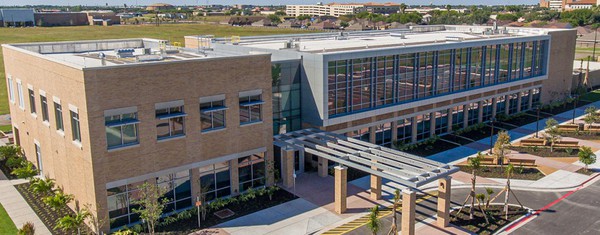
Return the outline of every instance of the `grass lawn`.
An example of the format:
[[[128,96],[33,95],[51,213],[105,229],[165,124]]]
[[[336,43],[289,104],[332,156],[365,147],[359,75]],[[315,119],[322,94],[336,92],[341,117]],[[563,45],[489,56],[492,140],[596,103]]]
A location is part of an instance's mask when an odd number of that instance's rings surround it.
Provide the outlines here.
[[[130,38],[153,38],[169,40],[172,42],[180,42],[183,46],[184,36],[190,35],[209,34],[220,37],[260,35],[279,34],[302,33],[315,32],[313,31],[301,31],[294,29],[289,29],[258,27],[236,27],[225,25],[191,24],[174,24],[172,25],[162,25],[158,27],[151,25],[117,25],[108,27],[92,26],[54,27],[8,28],[0,27],[0,44],[11,43],[40,42],[62,41],[85,40],[113,39]],[[7,91],[5,82],[0,82],[0,114],[6,114],[9,112]],[[4,65],[1,48],[0,49],[0,81],[5,81]]]
[[[2,125],[4,126],[0,126],[0,131],[5,132],[3,133],[12,132],[12,125]]]
[[[13,222],[1,204],[0,205],[0,234],[15,234],[17,233],[17,229]]]
[[[600,100],[600,90],[595,90],[581,96],[580,99],[580,100],[584,100],[593,102],[598,101]]]

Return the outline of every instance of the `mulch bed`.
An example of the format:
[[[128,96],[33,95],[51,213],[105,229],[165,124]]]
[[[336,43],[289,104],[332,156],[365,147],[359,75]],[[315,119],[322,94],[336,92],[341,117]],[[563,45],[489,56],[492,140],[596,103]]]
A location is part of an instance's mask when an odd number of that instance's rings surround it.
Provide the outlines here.
[[[583,131],[578,134],[574,132],[565,132],[561,133],[561,136],[564,137],[570,137],[582,140],[600,140],[600,135],[596,133],[591,134],[589,133],[585,133],[585,131]]]
[[[525,153],[542,157],[578,157],[579,148],[573,148],[569,154],[566,149],[562,148],[554,148],[553,152],[551,152],[549,147],[528,147],[511,146],[509,149],[517,151],[521,153]]]
[[[6,164],[6,160],[2,160],[4,161],[0,161],[0,169],[9,180],[17,179],[17,177],[9,173],[13,171],[7,167]]]
[[[513,179],[528,180],[538,180],[546,176],[536,168],[530,168],[526,167],[514,166],[514,170],[513,174],[511,178]],[[482,166],[476,173],[478,177],[493,178],[506,178],[505,167],[495,166]],[[460,165],[459,167],[461,171],[471,174],[471,168],[466,165]]]
[[[448,140],[452,142],[457,143],[461,145],[465,145],[473,142],[469,141],[466,139],[456,136],[452,134],[446,134],[448,135],[440,136],[441,140],[442,139]]]
[[[472,139],[476,141],[485,138],[490,137],[491,131],[491,126],[486,125],[482,128],[475,130],[474,130],[467,132],[461,133],[461,136],[463,136],[467,138]],[[498,127],[500,123],[494,123],[494,135],[495,135],[502,130],[496,127]]]
[[[15,187],[25,200],[46,226],[51,232],[53,234],[69,234],[65,233],[61,230],[54,229],[57,223],[57,220],[67,215],[75,215],[75,212],[66,206],[56,211],[53,210],[42,201],[43,197],[32,192],[29,188],[30,183],[25,183],[23,184],[15,185]]]
[[[583,168],[580,169],[575,172],[578,173],[588,175],[588,176],[593,174],[594,172],[595,174],[595,171],[591,169],[588,169],[587,171]]]
[[[486,224],[485,220],[477,205],[474,211],[474,219],[469,221],[469,208],[465,207],[457,217],[457,210],[451,212],[451,223],[476,234],[483,234],[481,235],[493,234],[505,226],[521,217],[522,216],[527,214],[529,210],[513,206],[509,206],[508,219],[505,219],[502,205],[492,205],[486,210],[490,224]]]
[[[434,144],[428,145],[423,144],[414,149],[403,151],[405,152],[419,156],[424,157],[430,156],[439,153],[459,146],[442,140],[437,140]]]
[[[297,197],[283,189],[275,191],[271,201],[266,194],[262,196],[256,195],[256,198],[246,202],[236,202],[228,205],[224,208],[230,210],[235,214],[224,219],[219,218],[211,212],[207,213],[206,219],[201,222],[202,228],[208,228],[224,222],[244,216],[265,209],[296,199]],[[197,218],[196,214],[190,218],[172,223],[165,226],[157,227],[156,230],[159,234],[188,234],[194,231],[198,230]]]
[[[535,116],[528,115],[524,114],[520,114],[522,115],[516,116],[507,121],[504,122],[507,123],[518,126],[522,126],[527,124],[535,122],[537,119],[537,117]],[[541,128],[544,126],[540,125],[540,129]],[[540,114],[540,116],[540,121],[542,118]]]
[[[540,112],[539,117],[540,115],[540,120],[544,119],[545,118],[552,117],[552,115],[547,114],[543,112]],[[535,116],[537,115],[537,111],[535,110],[530,110],[525,112],[531,115]],[[542,111],[541,109],[540,111]]]
[[[573,102],[572,102],[550,109],[541,109],[541,111],[548,113],[555,114],[553,115],[559,114],[564,112],[569,111],[573,109]],[[577,107],[580,107],[585,106],[591,103],[591,102],[586,101],[582,100],[579,100],[577,103]]]

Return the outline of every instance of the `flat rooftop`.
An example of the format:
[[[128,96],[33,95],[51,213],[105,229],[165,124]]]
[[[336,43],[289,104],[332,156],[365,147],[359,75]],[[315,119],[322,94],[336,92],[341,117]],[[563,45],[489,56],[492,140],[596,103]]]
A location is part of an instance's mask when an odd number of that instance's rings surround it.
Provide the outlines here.
[[[211,50],[196,50],[173,46],[169,45],[167,41],[154,39],[122,39],[118,40],[105,40],[62,42],[40,43],[8,44],[3,46],[19,50],[54,61],[78,68],[90,68],[129,65],[195,60],[200,60],[223,57],[239,56],[243,55],[232,52],[215,52]]]
[[[367,31],[356,31],[329,33],[301,34],[283,35],[242,37],[238,40],[236,40],[235,45],[265,50],[288,50],[292,49],[299,52],[312,53],[328,53],[344,51],[364,50],[371,48],[379,48],[409,46],[416,46],[436,44],[454,43],[466,41],[534,36],[547,35],[549,31],[556,31],[565,29],[525,28],[497,27],[495,30],[493,26],[458,26],[433,25],[429,26],[412,26],[408,29],[379,30]],[[212,43],[223,44],[234,44],[230,39],[214,39]],[[197,38],[202,36],[187,36],[193,38]]]

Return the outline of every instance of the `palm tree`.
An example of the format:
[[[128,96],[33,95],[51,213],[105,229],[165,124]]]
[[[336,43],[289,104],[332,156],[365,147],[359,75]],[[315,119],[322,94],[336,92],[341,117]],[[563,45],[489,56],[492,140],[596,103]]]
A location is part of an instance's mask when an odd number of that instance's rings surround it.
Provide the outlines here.
[[[451,10],[452,6],[448,4],[447,6],[446,4],[446,9],[449,13]]]
[[[400,192],[397,188],[394,193],[393,204],[393,206],[392,215],[393,213],[392,222],[391,228],[388,234],[389,235],[395,235],[398,233],[397,226],[397,208],[400,204],[401,194],[400,196]]]
[[[493,189],[489,188],[485,188],[487,195],[486,200],[485,209],[489,208],[490,200],[493,193],[494,195],[494,193]]]
[[[485,200],[486,196],[485,194],[478,194],[474,197],[476,197],[478,203],[478,207],[482,213],[483,217],[485,218],[486,224],[489,224],[489,222],[485,211],[482,207],[481,205],[483,200]]]
[[[404,14],[407,7],[408,6],[404,3],[401,3],[399,8],[400,8],[401,13]]]
[[[76,230],[78,235],[82,234],[81,233],[81,228],[85,225],[85,221],[90,215],[90,214],[87,210],[83,209],[76,212],[77,213],[73,216],[71,215],[67,215],[59,219],[58,220],[55,229],[60,229],[64,231],[66,233]]]
[[[508,204],[510,189],[510,180],[512,175],[514,171],[514,167],[512,164],[508,164],[507,168],[505,170],[507,181],[504,204],[505,218],[506,219],[508,219]]]
[[[372,235],[376,235],[381,228],[381,222],[378,217],[379,215],[379,207],[377,204],[375,207],[370,210],[369,218],[368,219],[367,226],[369,229],[374,234]]]
[[[584,168],[587,173],[588,170],[588,165],[593,164],[596,162],[596,156],[592,150],[591,147],[583,146],[581,146],[578,153],[579,161],[580,161],[585,164],[585,168]]]
[[[468,158],[468,163],[469,169],[470,167],[472,171],[471,184],[471,190],[466,199],[459,210],[456,214],[456,216],[458,216],[462,210],[470,198],[471,200],[471,206],[469,209],[469,219],[472,220],[474,219],[474,213],[473,209],[475,205],[476,193],[475,194],[476,176],[476,172],[481,166],[481,162],[484,157],[482,153],[480,152],[479,151],[476,157]]]
[[[53,179],[32,179],[32,181],[30,185],[30,190],[34,191],[33,192],[42,196],[46,196],[51,193],[54,192],[54,188],[55,184]]]

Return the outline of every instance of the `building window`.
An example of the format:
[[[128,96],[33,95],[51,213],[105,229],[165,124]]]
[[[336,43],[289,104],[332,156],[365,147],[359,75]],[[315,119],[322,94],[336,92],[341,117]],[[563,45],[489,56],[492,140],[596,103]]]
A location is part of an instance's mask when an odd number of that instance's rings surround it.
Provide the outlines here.
[[[71,110],[70,113],[71,121],[71,125],[72,131],[73,141],[80,142],[81,142],[80,124],[79,115],[78,113]]]
[[[109,113],[112,111],[105,111],[105,123],[106,129],[107,145],[108,149],[112,149],[125,146],[134,145],[139,143],[138,131],[138,127],[139,121],[137,116],[137,112],[119,113]]]
[[[63,118],[62,111],[62,107],[60,103],[58,102],[54,102],[55,115],[56,123],[56,129],[59,131],[64,131]]]
[[[245,124],[257,122],[261,122],[261,106],[265,102],[261,100],[261,94],[257,95],[245,96],[239,98],[240,112],[240,124]]]
[[[48,105],[46,96],[40,95],[40,99],[42,112],[42,118],[44,122],[48,122],[49,120]]]
[[[164,213],[168,213],[174,211],[179,211],[188,208],[192,206],[191,199],[191,187],[189,170],[179,172],[165,175],[157,177],[157,183],[158,187],[163,189],[166,191],[161,198],[167,199],[168,201],[163,211]]]
[[[17,82],[17,92],[19,100],[19,106],[23,111],[24,109],[24,100],[22,87],[22,83],[18,81]]]
[[[240,192],[246,191],[247,189],[260,187],[265,185],[265,167],[264,158],[261,153],[261,155],[254,155],[243,157],[238,159],[239,185]]]
[[[225,128],[225,113],[227,109],[225,105],[225,100],[214,101],[204,102],[200,103],[201,123],[201,130],[204,132],[219,129]]]
[[[352,131],[350,137],[364,141],[369,142],[370,142],[370,131],[368,127],[366,128],[364,128]]]
[[[446,110],[442,110],[435,112],[435,135],[440,135],[446,133],[448,129],[448,111]]]
[[[35,96],[34,91],[32,89],[28,89],[29,99],[30,108],[31,114],[36,114]]]
[[[184,111],[184,107],[181,101],[181,105],[166,107],[157,107],[155,112],[156,114],[156,118],[158,119],[156,127],[157,127],[157,139],[165,139],[185,135],[184,130],[184,119],[187,114]]]
[[[407,118],[409,119],[401,119],[397,121],[397,142],[406,144],[412,142],[412,122],[411,118]]]
[[[383,124],[377,125],[376,134],[375,132],[376,138],[376,144],[381,146],[390,147],[391,147],[392,142],[391,144],[392,133],[391,128],[392,124],[390,121],[389,123],[385,123]]]
[[[13,81],[11,77],[9,75],[8,80],[9,96],[10,101],[13,103],[15,102],[14,94]]]
[[[205,201],[211,201],[217,198],[225,197],[231,195],[231,190],[230,169],[229,162],[225,162],[217,164],[211,165],[199,168],[200,174],[200,188],[202,192],[205,196]]]
[[[473,102],[475,103],[470,103],[468,109],[468,123],[466,123],[470,126],[478,123],[479,113],[479,103],[477,102]]]

